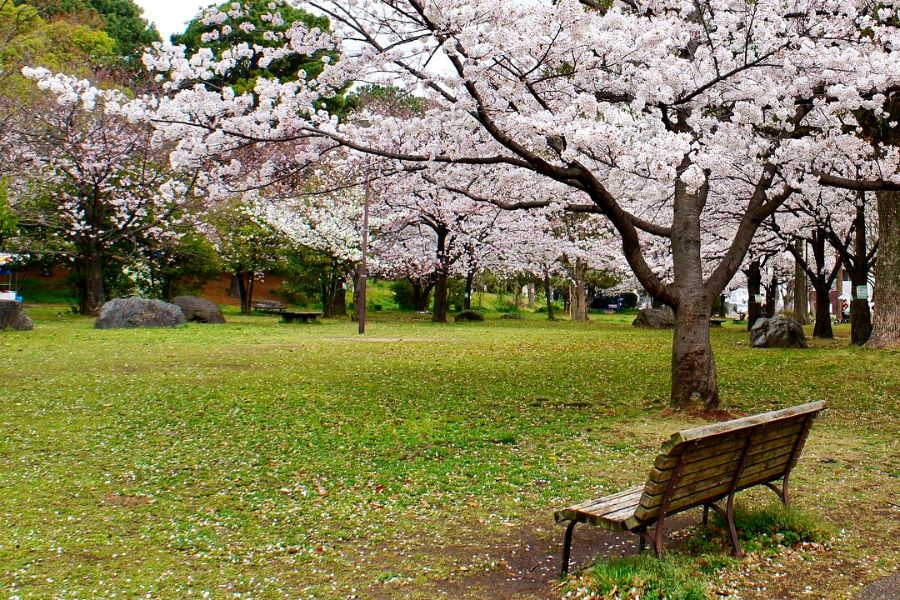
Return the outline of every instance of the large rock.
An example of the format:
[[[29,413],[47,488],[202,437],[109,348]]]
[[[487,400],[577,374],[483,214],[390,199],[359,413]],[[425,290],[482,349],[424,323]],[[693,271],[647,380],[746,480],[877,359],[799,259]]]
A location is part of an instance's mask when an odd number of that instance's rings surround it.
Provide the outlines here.
[[[95,329],[175,327],[185,324],[185,315],[179,306],[158,300],[151,300],[135,297],[118,298],[105,303],[101,308],[99,317],[95,323]]]
[[[761,318],[756,321],[750,332],[752,346],[758,348],[808,348],[804,332],[799,323],[790,318],[783,316],[777,316],[772,318]]]
[[[660,309],[648,308],[640,310],[637,315],[632,324],[635,327],[640,327],[658,329],[666,329],[674,327],[674,313],[670,308],[666,307]]]
[[[187,321],[192,322],[216,324],[223,324],[225,321],[222,311],[219,305],[208,300],[194,296],[179,296],[173,299],[172,303],[180,307]]]
[[[10,329],[20,331],[33,330],[33,324],[31,320],[24,311],[23,307],[21,303],[13,300],[4,300],[0,302],[0,330],[5,330]]]
[[[460,313],[455,316],[455,322],[466,321],[484,321],[484,317],[480,314],[474,311],[467,310]]]

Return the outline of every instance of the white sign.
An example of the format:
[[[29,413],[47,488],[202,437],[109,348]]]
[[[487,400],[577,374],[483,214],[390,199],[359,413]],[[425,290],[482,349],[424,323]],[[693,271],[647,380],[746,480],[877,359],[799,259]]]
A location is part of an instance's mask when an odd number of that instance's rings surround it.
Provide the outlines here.
[[[857,299],[867,300],[869,296],[868,291],[868,287],[864,285],[856,287],[856,295]]]

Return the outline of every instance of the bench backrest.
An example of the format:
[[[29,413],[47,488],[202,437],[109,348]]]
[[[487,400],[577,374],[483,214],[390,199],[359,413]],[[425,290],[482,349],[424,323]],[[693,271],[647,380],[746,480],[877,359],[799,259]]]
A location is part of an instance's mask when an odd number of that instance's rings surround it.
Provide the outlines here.
[[[669,514],[718,500],[737,490],[777,480],[787,475],[796,463],[814,418],[826,407],[825,402],[814,402],[781,410],[679,432],[675,434],[663,445],[651,471],[638,507],[629,525],[633,527],[654,521],[663,509]]]

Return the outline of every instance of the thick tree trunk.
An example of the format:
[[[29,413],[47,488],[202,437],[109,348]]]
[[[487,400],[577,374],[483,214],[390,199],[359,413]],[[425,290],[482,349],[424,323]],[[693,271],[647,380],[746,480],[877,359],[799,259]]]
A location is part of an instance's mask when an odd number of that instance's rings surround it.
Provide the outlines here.
[[[581,322],[588,322],[588,308],[586,286],[587,263],[581,259],[576,259],[574,266],[570,271],[571,280],[570,287],[570,317],[572,321]]]
[[[817,338],[829,339],[833,338],[833,332],[830,309],[831,307],[831,301],[829,296],[830,286],[819,284],[817,281],[814,287],[816,293],[815,312],[815,322],[813,336]]]
[[[875,268],[875,284],[873,329],[867,345],[874,348],[900,348],[900,192],[876,192],[879,223],[879,241],[878,256]]]
[[[551,284],[551,280],[549,274],[545,274],[543,279],[544,289],[546,300],[547,312],[548,316],[548,320],[553,321],[555,320],[553,309],[553,292]]]
[[[719,398],[717,380],[717,370],[710,342],[709,321],[711,314],[711,305],[701,288],[682,298],[675,310],[675,328],[673,341],[671,407],[679,409],[685,409],[700,404],[711,411],[719,406]]]
[[[761,293],[761,282],[762,278],[760,264],[758,260],[753,260],[746,272],[749,298],[748,303],[747,329],[750,330],[761,315],[761,305],[758,300]]]
[[[534,309],[535,304],[536,300],[536,296],[535,283],[532,281],[527,284],[528,298],[528,308]]]
[[[795,266],[793,290],[794,290],[794,319],[802,325],[807,325],[810,323],[809,316],[809,303],[807,275],[800,261],[795,259]],[[805,244],[802,239],[794,241],[796,254],[803,256],[805,252]]]
[[[447,323],[448,308],[448,274],[441,269],[436,273],[434,289],[434,299],[432,321],[440,323]]]
[[[852,266],[851,277],[852,287],[851,291],[852,297],[850,308],[851,340],[853,344],[861,345],[866,343],[872,334],[872,325],[871,314],[868,301],[867,285],[869,272],[869,263],[867,253],[867,233],[866,226],[865,205],[863,201],[856,209],[854,251],[855,259]],[[859,297],[860,289],[865,289],[866,293]]]
[[[105,301],[105,296],[103,280],[103,258],[102,253],[96,240],[91,239],[86,242],[79,266],[81,274],[80,314],[90,316],[96,316]]]
[[[675,320],[672,357],[672,382],[670,403],[673,408],[686,409],[699,403],[709,411],[719,407],[719,397],[716,366],[710,342],[709,322],[714,297],[722,292],[722,288],[708,290],[704,277],[701,253],[701,217],[708,190],[706,186],[696,193],[689,193],[680,178],[675,187],[674,207],[671,242],[675,286],[674,301]],[[686,159],[680,168],[686,168],[688,163]]]

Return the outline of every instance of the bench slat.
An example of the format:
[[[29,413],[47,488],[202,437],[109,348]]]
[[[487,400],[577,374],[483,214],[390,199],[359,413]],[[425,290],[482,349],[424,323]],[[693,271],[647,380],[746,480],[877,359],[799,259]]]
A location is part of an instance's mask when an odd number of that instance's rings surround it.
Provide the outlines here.
[[[686,460],[678,481],[684,481],[692,474],[718,466],[722,469],[728,469],[731,462],[735,467],[743,452],[743,448],[746,443],[746,438],[738,448],[717,454],[708,454],[703,458],[697,457],[692,461]],[[757,457],[764,454],[769,454],[787,449],[787,453],[794,447],[803,431],[799,430],[790,435],[759,444],[754,443],[748,454],[748,459],[751,463]],[[669,481],[673,473],[672,469],[663,470],[653,467],[648,476],[648,484],[663,484]]]
[[[674,513],[680,510],[701,504],[711,498],[717,498],[728,493],[733,477],[733,473],[727,473],[697,482],[677,486],[669,505],[668,514]],[[780,457],[759,463],[745,468],[737,484],[738,489],[753,481],[763,477],[759,482],[781,479],[787,470],[787,459],[788,455]],[[653,519],[657,516],[664,493],[660,493],[652,495],[645,493],[642,497],[638,508],[635,513],[635,517],[641,520]]]
[[[727,475],[732,477],[740,461],[740,453],[736,456],[732,456],[727,462],[707,465],[703,468],[680,476],[678,482],[678,488],[693,483],[701,482],[717,476]],[[748,455],[745,469],[759,463],[777,459],[783,459],[786,467],[794,444],[790,444],[766,451]],[[671,477],[665,477],[655,481],[652,476],[644,489],[649,495],[663,494]],[[704,463],[693,463],[699,465]]]
[[[694,447],[689,455],[684,458],[686,464],[703,460],[735,450],[742,450],[746,439],[745,432],[737,432],[732,434],[726,439],[713,438],[699,442]],[[795,435],[803,428],[803,417],[789,423],[785,423],[782,427],[768,429],[758,432],[754,442],[754,446]],[[665,454],[661,452],[657,457],[654,463],[654,467],[661,471],[673,469],[677,463],[682,452],[687,448],[687,443],[676,448],[672,448],[671,452]]]
[[[639,486],[617,494],[588,501],[557,511],[554,516],[556,521],[575,520],[586,520],[589,515],[598,516],[629,506],[634,510],[643,494],[644,486]]]

